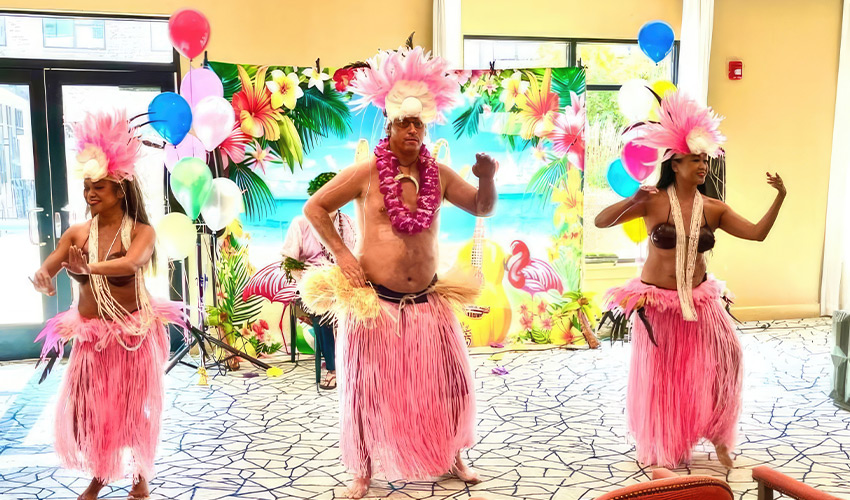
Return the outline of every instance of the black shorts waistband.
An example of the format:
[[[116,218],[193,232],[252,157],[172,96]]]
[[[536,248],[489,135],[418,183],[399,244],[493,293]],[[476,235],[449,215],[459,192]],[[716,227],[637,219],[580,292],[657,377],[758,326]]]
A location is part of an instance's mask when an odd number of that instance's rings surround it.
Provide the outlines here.
[[[397,304],[403,301],[411,301],[414,303],[423,303],[427,302],[433,284],[437,282],[437,276],[435,275],[430,285],[426,288],[418,292],[398,292],[381,285],[371,283],[379,298]]]

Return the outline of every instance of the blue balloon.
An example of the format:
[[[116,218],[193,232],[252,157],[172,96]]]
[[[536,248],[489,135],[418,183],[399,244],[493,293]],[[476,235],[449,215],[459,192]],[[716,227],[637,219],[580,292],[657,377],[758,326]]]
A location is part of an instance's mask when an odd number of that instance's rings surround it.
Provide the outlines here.
[[[150,124],[169,144],[176,145],[183,141],[191,128],[192,122],[192,115],[190,106],[182,96],[172,92],[163,92],[155,97],[148,106]]]
[[[671,26],[663,21],[658,20],[648,22],[641,27],[638,36],[638,44],[642,51],[651,59],[656,63],[664,59],[672,49],[675,35]]]
[[[640,183],[630,176],[619,158],[610,163],[606,175],[607,180],[612,189],[619,195],[625,198],[633,195],[638,190]]]

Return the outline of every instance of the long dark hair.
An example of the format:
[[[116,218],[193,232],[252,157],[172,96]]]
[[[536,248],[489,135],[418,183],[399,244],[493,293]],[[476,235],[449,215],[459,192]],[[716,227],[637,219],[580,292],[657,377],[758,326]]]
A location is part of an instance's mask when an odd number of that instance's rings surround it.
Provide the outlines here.
[[[672,157],[662,162],[660,173],[656,188],[660,190],[664,190],[672,184],[675,184],[676,178],[676,174],[672,168],[673,157]],[[698,184],[697,188],[699,192],[705,195],[706,193],[706,183]]]
[[[121,203],[124,213],[128,215],[136,222],[143,223],[147,225],[151,225],[144,202],[144,197],[140,185],[135,179],[131,180],[125,179],[116,185],[116,191],[121,191],[124,195]],[[150,260],[153,271],[156,271],[156,261],[157,257],[156,248],[155,246]]]

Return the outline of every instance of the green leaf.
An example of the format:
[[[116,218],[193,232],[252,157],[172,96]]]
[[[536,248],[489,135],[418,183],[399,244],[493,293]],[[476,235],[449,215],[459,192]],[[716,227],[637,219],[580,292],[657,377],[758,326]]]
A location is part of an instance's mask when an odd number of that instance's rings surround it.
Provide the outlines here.
[[[551,91],[559,95],[559,104],[561,108],[571,105],[571,99],[570,92],[574,92],[578,95],[582,95],[585,91],[586,73],[583,68],[569,68],[553,68],[552,72]],[[532,73],[542,77],[546,69],[532,69]]]
[[[266,354],[272,354],[278,351],[282,348],[282,344],[280,343],[274,343],[269,346],[266,346],[266,348],[264,352]]]
[[[464,134],[470,137],[477,135],[479,130],[480,115],[483,113],[484,97],[477,97],[470,105],[467,109],[462,112],[453,122],[453,128],[456,138],[460,139]]]
[[[216,62],[209,62],[209,66],[219,77],[222,81],[224,92],[224,98],[231,102],[233,94],[239,92],[242,88],[241,82],[239,78],[236,64]],[[243,68],[252,79],[256,76],[258,66],[244,65]]]
[[[580,306],[578,302],[569,302],[562,307],[562,311],[566,312],[570,311],[574,311],[579,310]]]
[[[547,204],[551,199],[554,186],[562,179],[566,176],[569,163],[566,155],[557,159],[547,165],[541,168],[533,175],[526,188],[526,194],[534,195],[539,197],[539,202],[543,205]]]
[[[346,100],[346,95],[335,90],[332,85],[327,85],[323,93],[312,87],[306,89],[303,96],[299,99],[295,108],[288,113],[294,123],[306,152],[310,151],[319,145],[322,139],[333,135],[339,138],[344,138],[352,131],[351,124],[351,112]]]
[[[260,219],[269,214],[274,213],[275,207],[274,197],[265,181],[248,167],[243,163],[232,165],[229,171],[229,176],[239,187],[243,192],[243,197],[247,215],[254,219]]]
[[[536,137],[529,139],[524,139],[518,135],[508,134],[503,134],[502,136],[505,140],[512,151],[522,151],[526,150],[530,145],[535,147],[539,144],[540,138]]]
[[[269,147],[282,161],[284,165],[288,167],[294,174],[296,159],[290,147],[282,134],[281,137],[278,141],[267,141],[263,138],[263,147]]]
[[[541,330],[535,329],[531,331],[531,337],[534,342],[540,344],[546,344],[551,343],[551,337],[550,339],[551,332],[547,330]]]
[[[239,301],[234,305],[233,320],[234,323],[238,323],[250,321],[256,318],[259,314],[264,304],[264,297],[260,296],[255,296],[246,301]],[[239,292],[239,296],[241,299],[241,289]]]

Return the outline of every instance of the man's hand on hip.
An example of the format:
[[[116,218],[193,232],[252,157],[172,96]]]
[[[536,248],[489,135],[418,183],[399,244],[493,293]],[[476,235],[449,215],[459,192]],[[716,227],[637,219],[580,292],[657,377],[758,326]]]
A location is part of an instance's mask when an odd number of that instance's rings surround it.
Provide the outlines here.
[[[359,262],[356,258],[350,251],[346,249],[340,255],[336,256],[337,263],[341,269],[344,275],[354,287],[366,287],[366,282],[365,273]]]

